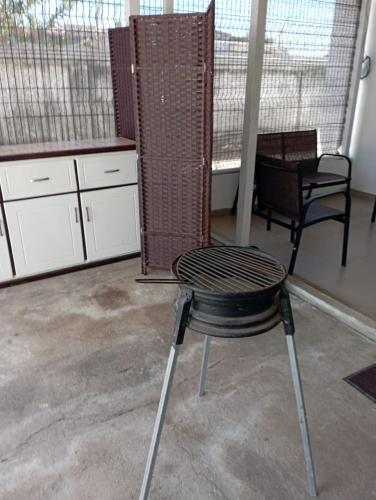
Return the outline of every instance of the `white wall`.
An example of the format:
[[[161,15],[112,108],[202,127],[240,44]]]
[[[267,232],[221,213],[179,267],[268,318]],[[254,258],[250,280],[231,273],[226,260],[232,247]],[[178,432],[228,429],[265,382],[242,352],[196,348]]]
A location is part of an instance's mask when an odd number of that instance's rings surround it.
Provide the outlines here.
[[[233,172],[213,172],[212,181],[212,210],[230,209],[232,207],[238,185],[239,177],[239,171]]]
[[[355,115],[354,125],[350,149],[350,156],[353,160],[353,175],[352,188],[369,193],[376,194],[376,1],[372,1],[367,35],[365,47],[365,54],[371,56],[371,72],[369,76],[360,82],[359,91]]]

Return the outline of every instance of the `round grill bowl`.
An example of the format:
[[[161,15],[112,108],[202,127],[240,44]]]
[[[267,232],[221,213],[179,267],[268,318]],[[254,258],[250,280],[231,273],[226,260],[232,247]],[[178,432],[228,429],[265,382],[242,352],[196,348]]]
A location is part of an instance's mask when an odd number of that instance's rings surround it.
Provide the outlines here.
[[[271,329],[281,321],[278,304],[278,293],[287,276],[285,268],[273,257],[253,247],[219,246],[195,249],[183,254],[175,260],[172,266],[172,271],[179,280],[183,282],[182,286],[187,287],[193,291],[193,298],[188,325],[191,329],[207,335],[223,337],[246,337],[260,334]]]

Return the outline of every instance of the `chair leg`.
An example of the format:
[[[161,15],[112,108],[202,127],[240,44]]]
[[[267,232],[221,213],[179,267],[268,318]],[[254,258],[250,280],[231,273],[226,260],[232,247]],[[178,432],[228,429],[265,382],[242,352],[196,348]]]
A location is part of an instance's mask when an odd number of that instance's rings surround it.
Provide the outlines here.
[[[211,338],[209,335],[206,335],[205,338],[203,350],[203,354],[200,375],[199,387],[199,391],[198,393],[199,397],[203,396],[205,394],[205,390],[206,378],[208,362],[210,346]]]
[[[376,219],[376,196],[375,199],[373,209],[371,220],[372,223],[374,223]]]
[[[171,347],[168,361],[163,383],[161,395],[154,427],[150,446],[140,494],[139,500],[147,500],[149,494],[153,472],[156,460],[162,431],[168,402],[170,394],[178,356],[180,346],[183,342],[185,330],[188,319],[189,311],[192,299],[192,296],[183,291],[178,299],[173,341]]]
[[[300,374],[295,344],[294,335],[295,332],[292,313],[291,306],[288,294],[286,290],[282,290],[280,297],[280,304],[283,320],[289,356],[291,371],[295,394],[304,453],[306,466],[309,496],[317,496],[317,492],[314,465],[310,441],[308,425],[303,394]]]
[[[270,231],[271,229],[271,217],[272,213],[269,209],[267,212],[267,231]]]
[[[293,243],[294,243],[295,237],[295,221],[291,220],[290,238],[290,242]]]
[[[298,227],[296,230],[296,232],[294,240],[294,244],[292,253],[289,266],[288,273],[288,274],[292,275],[294,271],[295,264],[299,248],[303,229],[302,224],[303,223],[299,223]]]
[[[341,263],[345,268],[347,261],[348,242],[349,234],[350,219],[351,211],[351,198],[350,194],[347,194],[346,197],[345,219],[344,228],[343,240],[342,255],[342,259]]]
[[[238,198],[239,194],[239,187],[238,187],[236,192],[232,208],[231,209],[231,215],[235,215],[237,211]]]

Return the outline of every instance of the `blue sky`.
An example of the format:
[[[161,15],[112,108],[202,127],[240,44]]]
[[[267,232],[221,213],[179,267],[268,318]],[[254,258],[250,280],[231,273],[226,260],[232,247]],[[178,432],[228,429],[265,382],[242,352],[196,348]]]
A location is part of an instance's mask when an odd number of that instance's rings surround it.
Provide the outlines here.
[[[267,36],[280,46],[285,48],[292,53],[298,53],[307,54],[311,52],[319,56],[325,55],[328,51],[332,29],[332,24],[335,11],[335,0],[269,0],[268,5],[267,30]],[[95,15],[99,15],[99,25],[104,28],[114,26],[115,22],[124,21],[124,0],[84,0],[74,4],[69,14],[61,21],[65,23],[95,25]],[[228,32],[238,36],[244,36],[248,34],[251,0],[216,0],[216,28],[222,31]],[[182,12],[205,10],[208,4],[208,0],[175,0],[175,10]],[[154,13],[155,9],[162,8],[162,0],[140,0],[142,13]],[[37,9],[39,15],[43,13],[53,13],[59,1],[54,0],[42,1]]]

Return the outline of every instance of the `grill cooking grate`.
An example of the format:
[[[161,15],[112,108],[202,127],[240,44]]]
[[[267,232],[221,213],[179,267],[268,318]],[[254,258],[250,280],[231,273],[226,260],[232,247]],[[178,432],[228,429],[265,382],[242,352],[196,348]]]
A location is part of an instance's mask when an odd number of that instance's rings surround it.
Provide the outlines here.
[[[177,278],[186,283],[189,287],[214,293],[245,293],[261,291],[281,284],[286,279],[286,270],[275,258],[251,247],[239,247],[223,246],[221,247],[210,247],[195,249],[184,254],[177,259],[173,266],[173,271]]]

